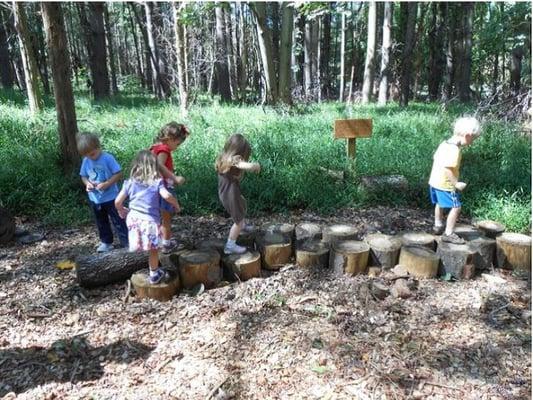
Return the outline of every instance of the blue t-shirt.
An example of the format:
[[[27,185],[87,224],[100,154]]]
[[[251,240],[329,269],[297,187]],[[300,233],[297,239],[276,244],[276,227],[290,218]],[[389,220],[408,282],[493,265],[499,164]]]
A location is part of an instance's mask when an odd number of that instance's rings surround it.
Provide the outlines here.
[[[121,168],[120,166],[112,155],[102,151],[98,159],[94,160],[84,156],[80,170],[80,176],[86,178],[95,185],[107,181],[114,175],[120,172]],[[95,189],[87,193],[91,202],[99,204],[114,200],[118,194],[118,185],[115,183],[105,190],[101,191]]]
[[[132,179],[130,179],[124,182],[123,191],[128,195],[129,201],[129,215],[133,216],[137,218],[150,221],[159,224],[160,222],[160,195],[159,191],[164,188],[163,181],[159,179],[151,185],[145,184]]]

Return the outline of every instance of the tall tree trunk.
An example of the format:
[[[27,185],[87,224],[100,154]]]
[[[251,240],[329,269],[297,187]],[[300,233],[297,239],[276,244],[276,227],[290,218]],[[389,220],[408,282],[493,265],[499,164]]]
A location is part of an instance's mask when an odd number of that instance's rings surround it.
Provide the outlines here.
[[[512,50],[510,64],[509,68],[510,74],[510,87],[514,94],[517,94],[520,90],[520,81],[522,65],[522,60],[524,52],[523,47],[517,47]]]
[[[378,105],[385,105],[388,97],[388,84],[390,69],[390,51],[392,42],[391,39],[391,33],[393,9],[393,3],[389,1],[384,3],[383,33],[382,42],[382,51],[380,75],[380,80],[378,100]]]
[[[44,33],[41,24],[37,23],[36,31],[36,35],[31,35],[32,40],[33,44],[33,49],[36,59],[45,95],[50,95],[50,85],[48,71],[48,66],[45,48],[45,44]]]
[[[444,38],[444,23],[446,19],[446,3],[431,3],[431,11],[432,13],[431,26],[428,38],[429,49],[428,72],[428,90],[430,100],[434,101],[438,99],[440,91],[440,87],[444,68],[445,57],[443,52]]]
[[[109,61],[111,74],[111,81],[112,91],[114,95],[118,94],[118,90],[116,69],[116,65],[114,47],[114,43],[112,29],[110,23],[108,7],[104,2],[103,9],[104,7],[104,18],[107,47],[109,57]]]
[[[68,49],[62,9],[61,3],[41,2],[43,18],[46,32],[50,62],[53,78],[54,92],[61,149],[63,169],[66,175],[73,175],[77,170],[79,163],[79,156],[77,150],[76,141],[77,125],[73,93],[72,89],[71,78],[70,59]]]
[[[291,89],[291,58],[294,16],[293,18],[293,7],[287,2],[282,2],[282,9],[281,37],[280,42],[279,85],[279,99],[287,104],[292,104]]]
[[[340,102],[344,101],[345,79],[346,74],[345,69],[346,63],[345,59],[346,39],[346,28],[347,30],[346,18],[347,10],[342,9],[341,23],[340,54],[340,68],[339,91],[339,100]]]
[[[151,92],[155,92],[154,87],[152,67],[152,56],[150,47],[149,42],[147,30],[145,24],[141,18],[134,4],[129,2],[130,8],[134,15],[141,32],[143,39],[145,56],[144,57],[145,64],[144,73],[145,73],[144,78],[147,87]],[[143,20],[146,21],[146,19]]]
[[[231,86],[229,68],[227,61],[227,53],[226,38],[224,24],[224,19],[223,4],[217,2],[215,7],[216,39],[215,69],[218,85],[218,92],[221,96],[222,100],[227,101],[232,101],[231,90]]]
[[[446,69],[444,77],[444,82],[442,100],[446,101],[450,100],[453,94],[453,89],[455,65],[455,57],[454,53],[455,45],[455,33],[456,21],[455,4],[450,3],[446,3],[447,28],[446,59]]]
[[[410,98],[410,86],[412,62],[412,55],[414,44],[415,23],[417,10],[417,2],[411,2],[409,3],[401,3],[401,9],[405,16],[404,21],[406,21],[404,47],[402,54],[401,61],[400,94],[400,105],[404,107],[407,106]]]
[[[321,42],[321,59],[320,63],[321,67],[321,75],[322,91],[323,97],[329,99],[331,95],[331,86],[330,67],[329,63],[331,55],[331,7],[328,3],[328,12],[324,15],[323,20],[323,24],[322,35],[323,39]]]
[[[25,79],[29,103],[30,111],[33,114],[40,112],[42,108],[42,97],[38,81],[38,71],[36,59],[31,44],[30,34],[28,30],[26,14],[24,8],[24,3],[18,2],[13,2],[13,7],[15,26],[18,36],[21,56],[23,63]]]
[[[227,7],[222,8],[224,19],[224,30],[226,49],[226,57],[227,61],[230,86],[232,98],[237,98],[237,78],[233,56],[233,48],[232,31],[235,29],[232,29],[231,21],[230,10],[227,9],[232,6],[228,3]]]
[[[276,78],[273,53],[272,39],[270,30],[267,24],[266,11],[266,3],[255,2],[250,4],[257,20],[257,27],[258,45],[263,66],[263,70],[265,78],[266,88],[266,100],[268,104],[275,104],[278,100],[278,87],[276,83]]]
[[[135,50],[136,59],[137,67],[137,74],[140,80],[143,87],[146,87],[146,82],[143,69],[143,59],[141,54],[139,41],[136,26],[133,19],[131,8],[128,8],[129,12],[129,18],[130,28],[132,32],[133,39]]]
[[[368,21],[367,46],[364,75],[362,95],[362,103],[364,104],[369,102],[371,98],[374,80],[374,70],[375,68],[374,63],[375,53],[376,31],[376,11],[377,7],[375,2],[370,2],[368,5]]]
[[[0,81],[3,87],[10,90],[13,86],[13,77],[11,71],[11,61],[9,51],[8,42],[8,38],[6,30],[4,26],[5,17],[4,12],[0,7]]]
[[[468,102],[470,99],[471,65],[472,61],[472,38],[473,16],[473,3],[467,2],[469,3],[462,3],[462,10],[463,14],[462,23],[462,33],[460,49],[460,67],[457,72],[458,80],[458,93],[459,97],[462,102]]]
[[[413,95],[415,98],[418,96],[421,74],[422,74],[421,67],[423,60],[424,54],[422,46],[423,44],[422,40],[423,36],[426,7],[424,3],[422,2],[419,3],[417,20],[418,20],[416,33],[414,39],[414,47],[415,59],[413,68],[414,76],[413,91]]]
[[[148,47],[150,50],[150,57],[152,76],[152,80],[155,94],[159,98],[163,98],[164,93],[159,65],[159,52],[158,47],[156,43],[154,35],[153,16],[153,3],[149,1],[145,3],[146,29],[148,43]]]
[[[180,100],[180,107],[182,114],[186,114],[188,105],[188,92],[186,76],[187,71],[185,66],[186,52],[185,44],[186,28],[182,22],[180,12],[186,7],[186,3],[180,3],[178,4],[174,4],[173,8],[174,12],[174,28],[176,44],[176,53],[178,72],[178,84]]]
[[[304,80],[305,94],[306,98],[310,98],[313,85],[312,60],[313,56],[312,37],[312,25],[313,21],[310,17],[306,15],[305,17],[304,34]]]
[[[238,74],[239,80],[239,89],[241,101],[245,99],[245,96],[248,78],[248,53],[247,51],[249,42],[247,40],[248,35],[245,34],[246,30],[244,13],[245,15],[245,7],[244,3],[238,3],[239,7],[239,38],[240,36],[239,48],[240,70]]]

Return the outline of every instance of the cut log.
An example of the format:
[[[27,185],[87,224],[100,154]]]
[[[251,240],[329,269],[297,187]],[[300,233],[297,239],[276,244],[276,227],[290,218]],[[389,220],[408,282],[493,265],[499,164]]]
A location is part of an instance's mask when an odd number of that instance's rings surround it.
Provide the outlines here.
[[[484,236],[483,232],[476,228],[470,225],[464,224],[457,224],[454,229],[454,232],[460,237],[467,241],[470,241],[478,238]]]
[[[480,237],[468,239],[467,244],[474,252],[473,264],[475,265],[477,270],[486,270],[491,268],[495,264],[496,244],[496,240],[483,236],[478,236]]]
[[[327,243],[331,246],[335,243],[347,240],[355,240],[357,237],[357,230],[354,226],[341,224],[334,224],[336,225],[331,225],[324,228],[322,234],[322,240]]]
[[[437,275],[439,263],[439,258],[434,251],[426,247],[416,246],[403,246],[400,252],[399,264],[405,267],[405,268],[410,275],[421,278],[433,278]]]
[[[119,249],[107,253],[97,254],[79,257],[75,260],[77,279],[80,286],[90,288],[124,281],[132,276],[133,273],[144,268],[148,269],[148,252],[130,252],[126,249]]]
[[[354,275],[364,273],[367,269],[370,247],[366,242],[358,241],[348,240],[346,241],[338,242],[333,244],[330,253],[330,267],[338,274],[344,273]]]
[[[308,241],[314,241],[322,239],[322,230],[321,226],[317,224],[304,222],[297,225],[295,228],[296,248],[297,248],[304,243]]]
[[[161,266],[171,273],[175,274],[179,274],[179,257],[183,252],[187,251],[192,250],[192,246],[188,243],[180,243],[177,249],[172,252],[173,253],[165,254],[159,251],[159,261]]]
[[[365,242],[369,244],[370,248],[370,261],[372,265],[380,266],[384,269],[392,269],[397,263],[400,251],[402,245],[401,240],[393,236],[377,233],[370,234],[365,237]]]
[[[10,242],[14,239],[15,233],[15,220],[9,211],[4,208],[0,207],[0,245],[6,244]]]
[[[189,289],[200,283],[204,284],[205,288],[211,288],[216,286],[221,281],[222,275],[222,270],[220,266],[220,255],[216,250],[210,249],[203,250],[192,250],[183,252],[179,257],[179,273],[181,281],[183,287]]]
[[[179,274],[171,273],[171,279],[166,282],[162,282],[158,284],[150,284],[149,279],[149,274],[146,270],[141,272],[138,272],[132,275],[131,282],[135,290],[136,296],[139,298],[149,298],[161,301],[170,301],[174,295],[179,292],[180,286]]]
[[[475,251],[467,244],[456,244],[444,242],[441,241],[438,246],[437,253],[441,260],[441,269],[440,274],[443,275],[450,274],[457,279],[469,279],[473,278],[475,270],[474,263],[474,259]]]
[[[290,262],[292,255],[292,247],[291,243],[286,236],[278,233],[271,233],[265,232],[258,240],[259,251],[260,251],[262,258],[262,264],[264,269],[271,270],[279,270],[281,267]]]
[[[304,267],[328,267],[329,257],[329,247],[324,243],[317,240],[308,240],[299,246],[296,251],[296,262],[299,266]]]
[[[403,246],[420,246],[425,247],[431,250],[435,250],[435,239],[433,235],[427,233],[421,232],[405,232],[400,235],[400,239]]]
[[[253,251],[251,252],[247,252],[243,254],[234,254],[223,257],[222,263],[223,261],[224,274],[227,279],[231,281],[239,280],[241,281],[245,281],[254,277],[261,277],[261,257],[259,252]]]
[[[484,233],[487,237],[495,239],[498,236],[503,233],[506,229],[504,225],[498,222],[490,220],[484,220],[482,221],[478,221],[475,225],[478,229]]]
[[[239,246],[243,246],[250,250],[254,250],[256,247],[256,238],[258,234],[258,232],[254,230],[255,231],[251,231],[247,232],[241,231],[236,241],[236,242]]]
[[[531,271],[531,237],[529,236],[517,233],[506,233],[506,232],[497,237],[496,236],[497,256],[497,266],[501,268],[507,268],[527,271]]]
[[[267,223],[269,224],[264,224],[261,228],[262,235],[269,234],[277,234],[281,235],[288,241],[292,244],[294,241],[295,227],[293,224],[283,223]]]
[[[213,249],[217,251],[223,258],[224,254],[224,248],[226,243],[226,239],[220,238],[212,238],[204,240],[203,240],[199,242],[195,245],[196,249],[201,250],[209,249]]]

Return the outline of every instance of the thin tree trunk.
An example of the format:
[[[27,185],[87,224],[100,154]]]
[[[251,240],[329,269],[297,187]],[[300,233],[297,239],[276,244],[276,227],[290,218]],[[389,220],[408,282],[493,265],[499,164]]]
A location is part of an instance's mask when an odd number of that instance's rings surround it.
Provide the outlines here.
[[[227,101],[232,101],[231,90],[231,86],[227,54],[226,38],[224,26],[224,17],[223,4],[216,2],[215,11],[216,46],[215,65],[215,69],[217,80],[218,92],[221,96],[222,100]]]
[[[15,25],[18,35],[21,57],[23,62],[25,81],[29,103],[30,111],[33,114],[40,112],[42,108],[42,97],[38,81],[38,75],[39,75],[35,56],[31,44],[30,34],[28,30],[26,14],[24,8],[24,3],[18,2],[13,2],[13,8]]]
[[[433,101],[437,100],[439,96],[442,77],[445,66],[445,56],[443,52],[444,38],[444,22],[446,18],[446,3],[432,3],[431,5],[432,15],[431,26],[428,38],[429,49],[428,72],[428,86],[429,98]]]
[[[246,91],[247,83],[248,66],[247,47],[248,43],[246,39],[247,39],[245,21],[244,15],[245,7],[244,3],[238,3],[240,8],[239,17],[239,30],[240,42],[239,51],[240,67],[240,71],[238,75],[239,79],[240,96],[241,100],[244,100]]]
[[[42,25],[38,23],[36,28],[37,32],[37,35],[32,35],[34,45],[32,46],[35,54],[42,83],[43,83],[44,94],[49,96],[50,92],[50,85],[48,71],[48,66],[46,54],[45,45],[44,33],[42,27]]]
[[[234,69],[235,65],[233,61],[233,48],[232,31],[235,29],[232,29],[231,22],[230,11],[226,8],[222,8],[224,19],[224,32],[226,48],[226,55],[228,70],[229,79],[232,98],[237,98],[237,78],[236,73]],[[232,7],[229,3],[227,7]]]
[[[404,107],[407,106],[410,98],[410,86],[412,63],[412,55],[414,42],[414,38],[417,7],[417,2],[413,2],[409,3],[401,3],[402,11],[407,14],[406,23],[404,47],[402,54],[402,59],[400,89],[400,105]]]
[[[104,2],[104,18],[107,47],[109,58],[109,62],[111,74],[111,81],[112,91],[114,95],[118,94],[117,76],[116,71],[116,67],[113,36],[112,29],[110,23],[109,13],[107,5]]]
[[[384,105],[387,103],[388,95],[388,84],[390,69],[390,52],[392,43],[391,38],[392,19],[393,11],[393,3],[389,1],[384,3],[383,33],[382,42],[382,51],[380,75],[380,81],[378,99],[378,105]]]
[[[414,76],[413,91],[413,98],[418,96],[421,73],[420,68],[422,64],[424,54],[422,50],[422,39],[424,28],[424,22],[426,7],[424,3],[420,1],[418,9],[418,14],[417,19],[418,21],[416,33],[414,39],[414,47],[415,59],[413,69]]]
[[[312,25],[313,21],[307,16],[305,16],[304,35],[304,73],[305,95],[307,99],[311,96],[311,92],[313,85],[312,62],[313,53],[312,46]]]
[[[146,29],[147,36],[148,42],[148,47],[150,50],[150,57],[152,76],[152,80],[155,94],[159,98],[163,98],[163,90],[161,80],[161,75],[159,65],[159,55],[158,48],[155,41],[153,23],[153,5],[150,1],[145,3]]]
[[[453,82],[455,62],[454,52],[455,34],[455,26],[456,22],[454,10],[455,5],[451,3],[446,3],[447,14],[446,12],[447,27],[446,61],[446,71],[444,77],[443,95],[441,100],[446,101],[450,100],[453,94]]]
[[[341,28],[340,51],[340,69],[339,92],[339,100],[340,102],[344,101],[345,77],[345,59],[346,37],[346,10],[342,10],[341,23]]]
[[[142,63],[142,58],[136,26],[133,20],[132,11],[131,13],[131,8],[128,8],[129,14],[129,18],[130,28],[132,32],[133,39],[135,50],[137,69],[137,74],[140,80],[143,87],[146,87],[146,83]]]
[[[320,60],[321,68],[321,80],[323,93],[323,97],[330,99],[331,93],[331,86],[330,67],[329,63],[331,55],[331,13],[330,4],[328,4],[328,12],[324,15],[323,20],[323,24],[322,35],[323,39],[321,43],[321,62]]]
[[[370,102],[372,93],[374,78],[374,67],[376,32],[376,9],[377,7],[375,2],[370,2],[368,5],[368,21],[367,46],[364,75],[362,95],[362,103],[364,104]]]
[[[79,156],[77,150],[76,141],[77,125],[74,100],[71,81],[70,59],[68,49],[62,9],[61,3],[41,2],[44,23],[46,31],[47,40],[50,62],[53,78],[54,92],[62,156],[62,161],[63,169],[66,175],[73,175],[77,170],[79,163]]]
[[[473,3],[462,3],[463,19],[463,27],[462,32],[463,32],[460,49],[461,62],[461,66],[457,74],[460,78],[458,83],[458,91],[459,97],[462,102],[467,102],[471,99],[470,90],[471,74],[472,52],[472,38],[473,16]]]
[[[174,26],[176,45],[176,53],[178,72],[178,84],[180,100],[180,107],[182,114],[186,114],[188,105],[188,91],[186,79],[186,73],[187,73],[185,65],[186,52],[185,45],[186,28],[182,23],[180,13],[185,7],[185,3],[173,4],[174,16]]]
[[[282,8],[282,19],[281,28],[279,76],[279,99],[287,104],[292,104],[291,91],[291,55],[293,31],[293,7],[287,2],[283,2],[281,6]]]
[[[0,81],[3,87],[10,90],[13,86],[13,77],[11,71],[11,62],[8,45],[8,38],[6,30],[4,26],[4,19],[5,21],[4,11],[0,8]]]
[[[522,47],[517,47],[512,50],[511,55],[510,68],[509,66],[510,76],[510,87],[514,94],[518,94],[520,90],[520,81],[522,66],[522,60],[524,52]]]

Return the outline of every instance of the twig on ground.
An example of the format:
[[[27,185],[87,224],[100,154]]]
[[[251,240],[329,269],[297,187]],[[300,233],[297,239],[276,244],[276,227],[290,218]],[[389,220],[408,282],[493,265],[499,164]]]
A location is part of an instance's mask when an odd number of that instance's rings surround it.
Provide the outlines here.
[[[219,381],[211,391],[206,398],[206,400],[210,400],[215,394],[218,390],[226,381],[229,377],[229,375],[226,375],[224,378]]]

